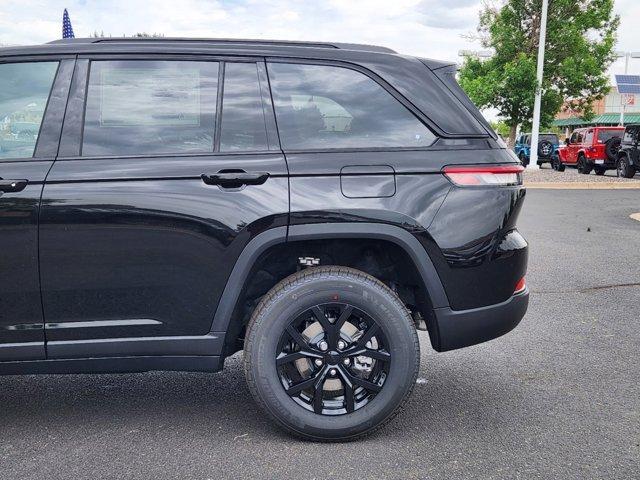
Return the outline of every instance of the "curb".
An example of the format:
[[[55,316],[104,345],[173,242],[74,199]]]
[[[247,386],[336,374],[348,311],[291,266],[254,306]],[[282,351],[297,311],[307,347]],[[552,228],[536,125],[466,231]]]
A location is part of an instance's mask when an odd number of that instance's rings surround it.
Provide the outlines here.
[[[524,188],[537,189],[559,189],[582,190],[612,190],[619,189],[623,190],[634,189],[640,189],[640,182],[633,181],[628,183],[600,182],[559,182],[555,183],[547,182],[524,182]]]

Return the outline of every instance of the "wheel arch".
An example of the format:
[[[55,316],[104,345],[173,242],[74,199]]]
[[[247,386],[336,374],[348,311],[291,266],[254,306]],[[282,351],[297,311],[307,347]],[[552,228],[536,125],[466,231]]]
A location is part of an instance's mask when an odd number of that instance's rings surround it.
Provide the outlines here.
[[[419,278],[422,282],[423,292],[431,309],[449,306],[449,302],[432,260],[417,238],[403,228],[393,225],[377,223],[319,223],[290,226],[287,232],[287,227],[279,227],[268,230],[258,235],[249,242],[240,255],[226,284],[212,322],[211,332],[225,337],[225,351],[223,355],[232,353],[233,345],[241,327],[233,325],[234,315],[242,299],[242,294],[251,277],[254,266],[258,261],[275,248],[300,242],[343,239],[348,240],[380,240],[394,244],[404,253],[415,268]],[[429,316],[425,316],[432,344],[438,344],[437,329],[433,328]]]

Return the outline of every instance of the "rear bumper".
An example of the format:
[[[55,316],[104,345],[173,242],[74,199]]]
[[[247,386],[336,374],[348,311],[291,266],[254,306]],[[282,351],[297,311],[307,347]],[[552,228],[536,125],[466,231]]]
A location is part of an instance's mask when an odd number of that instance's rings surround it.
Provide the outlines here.
[[[525,289],[524,291],[513,296],[506,301],[498,304],[467,310],[452,310],[448,307],[434,309],[435,317],[435,336],[430,332],[431,341],[434,349],[440,352],[466,347],[487,341],[498,337],[507,333],[516,327],[524,316],[527,310],[529,298],[529,290]]]
[[[586,158],[587,163],[595,167],[601,167],[609,169],[615,169],[616,167],[616,162],[608,159],[604,159]]]

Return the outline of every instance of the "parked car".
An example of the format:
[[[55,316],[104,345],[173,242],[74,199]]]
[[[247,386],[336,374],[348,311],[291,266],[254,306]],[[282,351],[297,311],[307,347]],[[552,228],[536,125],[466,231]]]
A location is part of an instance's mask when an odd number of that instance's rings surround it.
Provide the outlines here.
[[[558,136],[552,133],[540,133],[537,145],[537,151],[538,157],[537,164],[541,166],[544,163],[552,163],[554,158],[557,158],[557,154],[560,143]],[[529,164],[531,153],[531,133],[524,133],[517,136],[514,151],[520,160],[523,166],[525,166]]]
[[[566,141],[566,147],[562,152],[560,160],[563,165],[577,167],[579,173],[589,174],[593,169],[597,175],[604,175],[605,171],[616,167],[621,140],[621,136],[624,131],[624,127],[589,127],[576,129]]]
[[[617,173],[618,177],[631,178],[638,172],[640,171],[640,148],[639,144],[640,140],[640,124],[626,125],[626,127],[623,135],[620,149],[618,153],[617,164]]]
[[[383,47],[345,44],[266,41],[102,38],[58,41],[47,45],[0,49],[0,115],[35,98],[46,107],[38,120],[40,132],[19,159],[8,149],[0,153],[0,374],[151,371],[156,370],[220,371],[227,357],[244,349],[244,368],[251,393],[269,416],[292,433],[311,439],[335,440],[359,437],[387,423],[408,398],[419,372],[420,350],[416,329],[427,329],[432,347],[441,353],[486,341],[513,330],[526,312],[529,294],[525,281],[528,245],[515,225],[524,200],[521,166],[455,82],[456,64],[403,56]]]

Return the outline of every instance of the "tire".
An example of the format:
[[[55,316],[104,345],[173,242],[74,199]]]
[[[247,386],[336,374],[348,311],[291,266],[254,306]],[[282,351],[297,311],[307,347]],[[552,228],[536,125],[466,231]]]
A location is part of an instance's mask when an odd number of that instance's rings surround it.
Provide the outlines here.
[[[521,161],[522,166],[526,167],[529,163],[529,159],[525,156],[523,152],[522,151],[519,155],[520,163]]]
[[[538,156],[544,158],[550,158],[552,154],[554,149],[553,145],[549,141],[545,140],[541,140],[538,144]]]
[[[621,156],[617,161],[617,169],[616,167],[618,177],[627,178],[632,178],[636,174],[636,170],[634,166],[630,164],[629,159],[625,156]]]
[[[536,162],[539,167],[542,168],[542,166],[544,162],[539,160]]]
[[[605,153],[608,160],[613,161],[617,160],[618,152],[620,151],[621,143],[621,138],[616,136],[609,139],[605,142]]]
[[[595,173],[598,176],[604,176],[606,169],[602,167],[594,167]]]
[[[292,275],[280,282],[265,295],[254,312],[247,328],[244,363],[246,379],[253,397],[267,414],[288,431],[303,438],[318,441],[339,441],[352,440],[371,433],[392,419],[406,402],[413,388],[419,371],[420,351],[416,330],[409,312],[394,292],[378,280],[363,272],[345,267],[329,266],[307,269]],[[376,350],[376,359],[369,357],[369,362],[362,363],[362,353],[352,358],[348,367],[345,359],[354,348],[365,348],[357,342],[369,340],[365,347]],[[364,384],[353,375],[357,365],[365,369],[364,378],[372,382]],[[371,340],[367,338],[373,324],[378,327]],[[316,357],[300,356],[302,347]],[[332,328],[336,321],[343,324],[339,332]],[[353,381],[354,389],[347,389],[346,381]],[[318,380],[322,382],[322,389],[315,389]],[[341,349],[337,337],[346,342]],[[356,328],[355,337],[346,334]],[[326,402],[330,393],[332,402]],[[332,323],[328,318],[338,319]]]
[[[559,157],[554,157],[551,162],[552,167],[555,171],[562,172],[565,170],[565,165],[561,163]]]
[[[592,166],[587,163],[586,158],[582,155],[580,155],[578,159],[577,166],[578,172],[581,174],[585,174],[587,175],[591,173],[592,167]]]

